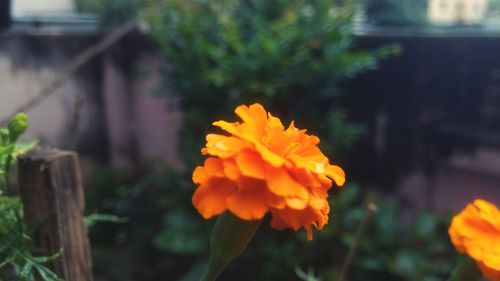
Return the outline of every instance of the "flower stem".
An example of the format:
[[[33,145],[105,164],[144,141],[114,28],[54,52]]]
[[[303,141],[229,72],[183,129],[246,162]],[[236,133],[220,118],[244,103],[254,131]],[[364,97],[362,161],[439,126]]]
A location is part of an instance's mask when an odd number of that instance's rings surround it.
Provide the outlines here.
[[[461,261],[459,265],[452,271],[451,276],[448,280],[449,281],[476,281],[480,279],[482,275],[476,264],[476,262],[472,259],[468,257],[467,257],[462,261]]]
[[[200,281],[215,281],[228,264],[242,253],[247,246],[260,224],[261,220],[254,220],[248,221],[239,219],[230,212],[226,212],[218,217],[211,236],[211,252],[207,270]]]
[[[5,192],[4,190],[5,195],[12,195],[11,192],[11,187],[10,189],[11,181],[10,175],[11,171],[12,160],[12,156],[10,153],[7,157],[7,159],[5,167]]]
[[[352,243],[339,275],[338,281],[344,281],[346,277],[349,268],[360,241],[365,231],[367,226],[377,209],[377,207],[374,203],[370,203],[367,207],[367,212],[363,220],[359,226],[356,233],[354,240]]]
[[[210,256],[209,261],[208,267],[203,277],[200,281],[215,281],[225,268],[230,262],[230,261],[222,259],[222,258],[212,253]]]

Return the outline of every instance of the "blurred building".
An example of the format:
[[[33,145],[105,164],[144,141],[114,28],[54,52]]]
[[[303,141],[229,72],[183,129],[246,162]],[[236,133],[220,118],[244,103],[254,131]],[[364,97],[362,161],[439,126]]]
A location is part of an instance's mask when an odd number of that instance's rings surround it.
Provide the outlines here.
[[[438,24],[452,25],[453,24],[462,24],[469,25],[481,23],[485,18],[487,6],[488,6],[489,0],[429,0],[428,5],[428,17],[431,22]]]
[[[135,31],[89,61],[75,74],[52,94],[38,105],[27,112],[30,118],[31,126],[25,137],[39,139],[42,144],[64,149],[77,149],[80,153],[84,169],[90,170],[101,164],[110,164],[120,168],[132,170],[140,166],[158,163],[179,167],[176,155],[176,132],[180,116],[178,111],[167,109],[165,101],[153,95],[161,79],[159,70],[161,62],[150,38]],[[11,6],[12,15],[6,14],[11,20],[8,26],[0,29],[0,121],[4,121],[21,107],[38,95],[40,91],[60,75],[67,65],[84,51],[110,34],[101,28],[97,15],[79,14],[74,0],[13,0],[9,2],[1,0]]]
[[[356,36],[356,45],[361,48],[373,49],[393,43],[401,44],[404,51],[402,55],[382,62],[379,69],[354,79],[346,97],[346,105],[353,118],[367,127],[367,133],[352,153],[353,163],[349,169],[350,178],[394,193],[407,202],[407,209],[417,210],[428,207],[442,212],[451,208],[458,210],[474,197],[485,197],[500,205],[500,62],[497,51],[500,47],[500,33],[496,31],[485,33],[468,30],[466,34],[446,30],[438,34],[402,31],[386,33],[373,30]],[[78,149],[85,163],[84,168],[93,167],[96,162],[130,170],[156,163],[179,167],[180,162],[177,156],[177,135],[182,114],[175,106],[175,101],[161,99],[154,95],[162,81],[161,70],[165,65],[149,35],[136,32],[119,41],[112,47],[90,61],[51,96],[29,111],[31,126],[26,137],[39,139],[41,143],[64,149]],[[27,0],[14,0],[16,13],[11,27],[0,34],[0,120],[5,120],[55,78],[76,56],[109,34],[100,29],[96,16],[76,14],[72,1],[48,1],[50,9],[36,12],[37,5],[29,6]],[[478,23],[489,1],[473,0],[438,1],[429,1],[429,16],[437,22],[450,23],[457,22]]]
[[[76,3],[72,0],[39,0],[35,1],[31,0],[12,0],[11,8],[11,12],[14,17],[27,16],[37,16],[43,14],[63,14],[72,13],[76,12]]]

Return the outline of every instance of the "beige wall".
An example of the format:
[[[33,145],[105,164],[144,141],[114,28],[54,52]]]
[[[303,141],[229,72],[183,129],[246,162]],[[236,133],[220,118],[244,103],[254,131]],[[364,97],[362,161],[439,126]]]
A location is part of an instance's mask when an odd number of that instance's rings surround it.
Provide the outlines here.
[[[59,44],[63,42],[54,39],[46,40],[39,38],[31,38],[34,40],[27,40],[23,38],[2,36],[0,40],[0,120],[4,120],[16,113],[16,109],[31,99],[48,83],[57,75],[59,71],[75,53],[77,48],[69,50]],[[28,112],[31,122],[31,126],[25,138],[39,138],[42,142],[58,147],[65,147],[71,123],[70,116],[75,104],[75,100],[78,95],[82,96],[86,95],[86,88],[81,84],[86,82],[80,76],[75,76],[59,88],[54,94],[32,110]],[[84,109],[93,111],[88,107]]]
[[[39,139],[41,144],[64,149],[78,149],[84,161],[89,160],[91,166],[96,162],[109,163],[120,168],[132,169],[143,164],[165,164],[180,168],[176,153],[176,133],[181,116],[179,112],[166,110],[165,101],[153,95],[160,81],[159,67],[161,62],[152,48],[140,49],[128,48],[129,41],[120,43],[91,61],[58,89],[48,98],[27,113],[30,118],[31,125],[25,136],[26,139]],[[16,112],[18,108],[32,98],[48,83],[80,52],[97,41],[98,36],[75,36],[65,35],[57,36],[11,35],[0,35],[0,120],[4,120]],[[75,120],[75,108],[79,108],[80,117]],[[77,106],[78,102],[77,97],[81,97],[81,106]],[[145,69],[147,74],[138,75],[139,70],[143,73]]]

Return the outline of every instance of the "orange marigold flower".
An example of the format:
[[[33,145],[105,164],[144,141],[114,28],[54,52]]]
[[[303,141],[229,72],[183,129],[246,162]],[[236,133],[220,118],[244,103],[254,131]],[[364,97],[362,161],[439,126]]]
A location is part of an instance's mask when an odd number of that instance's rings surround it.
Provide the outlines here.
[[[496,206],[484,200],[476,199],[457,215],[453,219],[449,229],[449,233],[451,240],[458,252],[468,255],[475,260],[482,273],[485,277],[495,281],[500,281],[500,212]]]
[[[202,150],[202,154],[209,155],[203,166],[197,167],[193,173],[193,180],[198,186],[191,201],[203,217],[207,219],[228,210],[243,220],[258,220],[263,218],[268,212],[272,214],[271,227],[278,229],[290,228],[296,231],[302,227],[307,230],[308,239],[312,239],[311,225],[320,230],[327,223],[329,210],[327,190],[332,187],[332,179],[339,187],[345,183],[345,172],[338,166],[330,165],[328,159],[318,148],[319,138],[296,128],[293,122],[285,129],[280,120],[265,111],[262,105],[256,103],[247,107],[243,105],[236,108],[235,112],[243,121],[235,122],[217,121],[212,124],[231,134],[229,136],[217,134],[208,134],[206,146]]]

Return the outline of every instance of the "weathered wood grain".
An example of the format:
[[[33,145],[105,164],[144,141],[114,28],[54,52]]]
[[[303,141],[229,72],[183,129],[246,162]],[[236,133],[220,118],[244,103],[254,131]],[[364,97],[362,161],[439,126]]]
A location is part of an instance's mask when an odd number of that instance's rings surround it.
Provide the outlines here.
[[[24,206],[25,218],[29,228],[33,230],[33,238],[36,245],[41,251],[40,255],[49,256],[62,251],[61,256],[50,263],[50,268],[66,281],[93,281],[91,263],[89,242],[83,216],[84,206],[84,196],[78,157],[77,153],[44,148],[32,151],[19,159],[19,180],[21,197]]]

